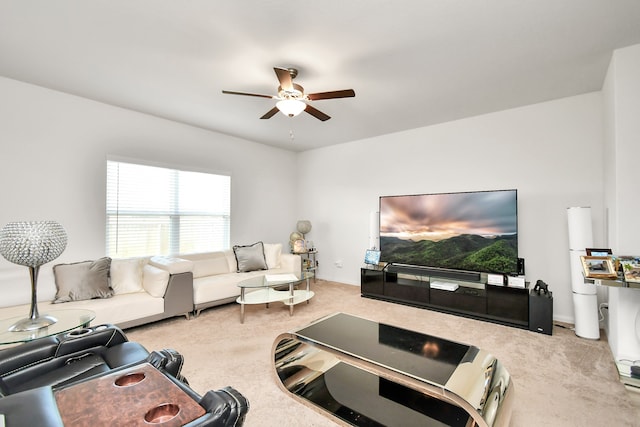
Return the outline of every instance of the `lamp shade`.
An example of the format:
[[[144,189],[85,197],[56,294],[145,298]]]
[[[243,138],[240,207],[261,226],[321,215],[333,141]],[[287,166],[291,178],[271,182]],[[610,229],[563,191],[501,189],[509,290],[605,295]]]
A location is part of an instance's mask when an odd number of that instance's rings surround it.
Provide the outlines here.
[[[63,252],[66,247],[67,241],[67,235],[62,225],[54,221],[26,221],[22,222],[11,222],[5,225],[0,231],[0,253],[4,258],[13,263],[29,267],[38,267],[55,259]]]
[[[290,117],[293,117],[298,115],[307,108],[305,103],[299,100],[293,99],[286,99],[280,101],[276,103],[276,107],[284,114]]]
[[[299,220],[297,223],[296,228],[298,232],[304,235],[310,232],[312,228],[311,222],[308,220]]]

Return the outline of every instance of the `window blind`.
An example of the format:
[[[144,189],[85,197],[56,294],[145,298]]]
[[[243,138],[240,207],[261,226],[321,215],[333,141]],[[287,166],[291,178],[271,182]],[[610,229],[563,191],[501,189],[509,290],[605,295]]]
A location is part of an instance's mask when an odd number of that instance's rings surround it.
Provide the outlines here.
[[[113,161],[107,161],[106,242],[106,254],[113,258],[204,252],[228,249],[230,238],[230,176],[164,168],[160,167]]]

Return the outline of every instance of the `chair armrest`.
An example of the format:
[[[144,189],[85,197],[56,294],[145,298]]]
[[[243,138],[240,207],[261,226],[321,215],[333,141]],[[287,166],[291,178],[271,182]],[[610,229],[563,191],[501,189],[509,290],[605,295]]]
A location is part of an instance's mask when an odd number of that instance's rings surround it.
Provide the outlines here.
[[[7,426],[28,426],[51,427],[64,427],[51,387],[42,387],[0,398],[0,413],[4,414],[5,420]]]
[[[188,381],[181,375],[181,371],[184,361],[184,357],[176,351],[172,349],[164,349],[159,351],[154,351],[149,354],[146,361],[160,371],[172,376],[187,385]]]
[[[85,349],[99,347],[104,347],[108,348],[129,341],[124,333],[119,327],[109,324],[80,329],[57,335],[59,344],[54,357],[58,357],[72,353],[76,353]]]
[[[113,325],[102,325],[59,334],[55,336],[42,338],[14,347],[0,351],[0,378],[28,368],[33,368],[38,365],[66,355],[97,347],[110,347],[128,341],[121,329]]]
[[[0,351],[0,377],[4,377],[25,367],[51,360],[54,356],[59,343],[59,340],[54,336],[39,339],[25,343],[21,345]]]
[[[168,375],[169,379],[206,410],[206,414],[184,425],[184,427],[210,427],[241,427],[244,423],[246,415],[250,407],[248,400],[239,392],[232,387],[228,386],[216,391],[210,390],[202,397],[187,385]]]

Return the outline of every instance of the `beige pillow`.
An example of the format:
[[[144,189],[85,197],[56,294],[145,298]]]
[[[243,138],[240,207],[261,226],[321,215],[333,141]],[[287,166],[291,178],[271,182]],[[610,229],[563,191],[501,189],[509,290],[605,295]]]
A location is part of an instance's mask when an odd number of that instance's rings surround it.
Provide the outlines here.
[[[146,260],[143,258],[132,258],[128,259],[113,259],[111,262],[110,272],[111,282],[111,286],[115,294],[123,294],[139,292],[143,290],[142,283],[142,269]]]
[[[53,269],[57,291],[53,303],[60,303],[78,300],[85,300],[97,298],[108,298],[113,296],[113,290],[109,285],[109,275],[111,258],[107,257],[92,261],[88,261],[69,264],[59,264],[54,266]]]
[[[265,242],[264,247],[265,258],[269,269],[278,268],[280,267],[280,260],[282,249],[282,244],[266,244]]]

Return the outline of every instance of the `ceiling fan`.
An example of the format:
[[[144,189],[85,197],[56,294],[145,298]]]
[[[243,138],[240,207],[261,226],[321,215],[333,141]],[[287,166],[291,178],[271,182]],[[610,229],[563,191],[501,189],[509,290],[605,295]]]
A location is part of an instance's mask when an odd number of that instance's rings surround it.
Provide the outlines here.
[[[293,82],[293,79],[298,75],[298,70],[294,68],[289,68],[273,67],[280,84],[278,88],[278,95],[266,95],[224,90],[222,92],[226,94],[240,95],[260,97],[274,99],[278,100],[275,106],[260,118],[263,119],[268,119],[272,117],[279,111],[290,117],[294,117],[304,111],[322,121],[330,119],[328,115],[311,106],[307,101],[312,101],[350,97],[354,97],[356,92],[352,89],[306,94],[303,87]]]

